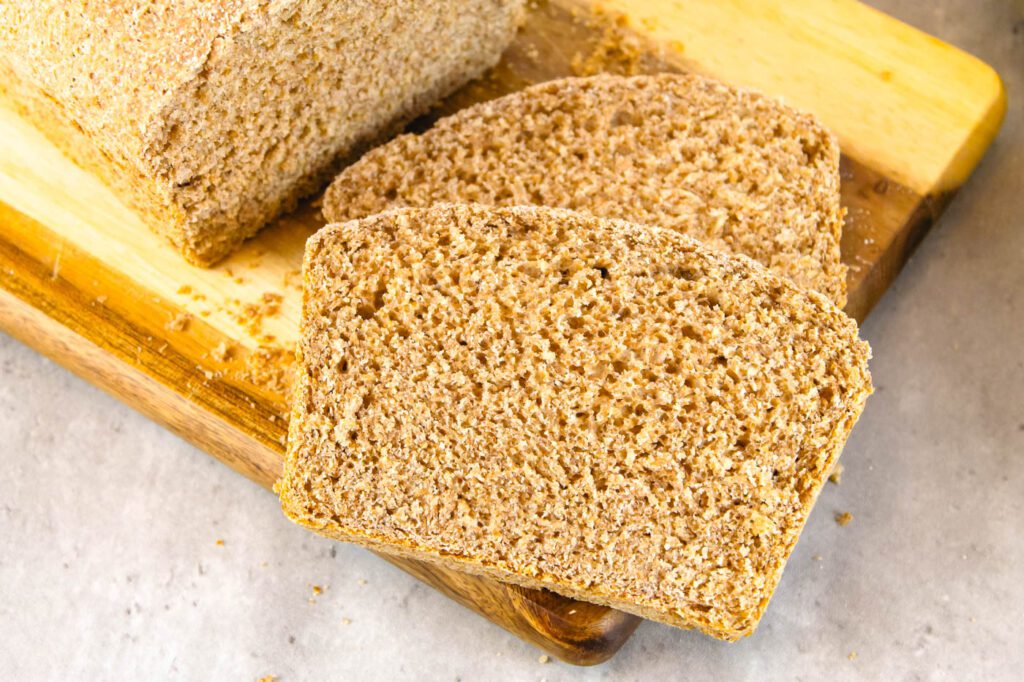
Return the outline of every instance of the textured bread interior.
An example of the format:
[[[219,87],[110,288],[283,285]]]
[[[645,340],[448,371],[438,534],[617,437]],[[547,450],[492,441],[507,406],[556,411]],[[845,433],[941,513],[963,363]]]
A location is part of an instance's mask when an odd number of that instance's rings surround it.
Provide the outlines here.
[[[623,609],[730,640],[753,632],[811,508],[870,391],[867,344],[858,338],[856,325],[823,296],[803,290],[747,258],[718,253],[677,232],[548,208],[440,205],[430,209],[403,209],[324,228],[307,243],[299,384],[295,392],[285,473],[278,486],[287,516],[326,535]]]
[[[75,7],[53,0],[14,0],[1,10],[0,44],[8,54],[9,67],[55,104],[47,116],[70,119],[95,140],[102,157],[112,160],[131,201],[194,262],[207,265],[222,257],[273,218],[325,183],[345,158],[385,135],[496,62],[513,36],[522,11],[522,0],[391,0],[387,2],[294,0],[269,3],[244,0],[142,2],[125,0]],[[168,215],[178,221],[168,229]]]
[[[464,201],[495,205],[531,204],[561,207],[679,230],[714,247],[749,256],[802,285],[828,295],[840,308],[845,302],[845,269],[840,260],[839,149],[835,138],[816,121],[769,98],[695,75],[664,74],[632,77],[602,76],[549,82],[462,110],[420,135],[404,135],[372,151],[342,172],[326,193],[324,211],[329,221],[340,222],[400,206],[424,207],[439,201]]]

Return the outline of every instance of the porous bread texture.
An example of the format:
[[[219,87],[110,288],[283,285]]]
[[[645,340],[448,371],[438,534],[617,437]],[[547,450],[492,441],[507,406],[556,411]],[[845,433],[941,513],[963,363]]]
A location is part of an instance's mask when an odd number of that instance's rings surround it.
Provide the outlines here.
[[[428,209],[402,209],[321,229],[306,245],[299,380],[295,391],[285,471],[277,486],[286,515],[326,536],[612,607],[730,640],[754,631],[808,514],[871,390],[867,364],[870,352],[853,321],[819,293],[805,291],[747,258],[716,252],[677,232],[548,208],[441,205]]]
[[[749,256],[807,288],[826,294],[841,308],[845,303],[846,271],[840,260],[839,148],[835,138],[814,119],[766,97],[696,75],[660,74],[655,76],[572,78],[545,83],[466,109],[439,121],[422,135],[407,134],[369,152],[339,175],[326,192],[323,211],[329,222],[341,222],[397,207],[425,207],[437,202],[471,202],[500,206],[529,204],[569,208],[601,216],[676,229],[720,249]]]
[[[114,186],[154,229],[169,238],[193,264],[212,265],[278,215],[327,182],[345,157],[362,150],[493,64],[512,39],[523,12],[523,0],[338,0],[117,0],[75,4],[60,0],[10,0],[0,3],[0,68],[8,94],[58,145]],[[93,148],[78,151],[83,137]]]

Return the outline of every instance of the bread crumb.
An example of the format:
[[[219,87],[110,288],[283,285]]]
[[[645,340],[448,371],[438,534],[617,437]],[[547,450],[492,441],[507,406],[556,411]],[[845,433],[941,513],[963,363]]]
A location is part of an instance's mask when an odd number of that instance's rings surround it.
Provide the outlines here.
[[[857,654],[855,651],[851,651],[847,656],[848,660],[852,661],[856,660],[857,656]]]
[[[367,581],[364,579],[360,579],[357,581],[359,585],[363,586],[367,584]]]
[[[319,595],[323,593],[323,588],[317,585],[312,585],[312,590],[314,595]]]
[[[192,315],[182,312],[177,315],[167,323],[166,328],[171,331],[179,332],[187,330],[188,327],[192,319]]]
[[[849,512],[843,512],[835,514],[835,522],[841,526],[845,526],[849,524],[853,519],[853,515]]]
[[[351,619],[347,618],[342,618],[341,621],[343,625],[348,625],[352,623]]]
[[[839,485],[841,481],[841,477],[844,470],[843,466],[841,462],[837,461],[832,470],[828,478],[829,482],[830,482],[836,485]]]
[[[650,17],[645,17],[640,20],[640,22],[645,29],[652,32],[657,30],[659,26],[657,19]]]
[[[257,336],[262,333],[262,327],[264,319],[276,315],[279,311],[283,298],[281,294],[273,292],[264,292],[258,301],[242,305],[241,310],[233,317],[250,335]]]
[[[224,540],[222,539],[217,539],[215,543],[215,545],[220,546],[224,546],[225,544]]]
[[[294,354],[290,351],[278,346],[261,345],[246,358],[245,367],[238,373],[236,377],[269,391],[282,394],[286,392],[292,375],[290,369],[294,361]]]
[[[586,24],[592,28],[603,28],[602,36],[589,55],[585,57],[578,53],[573,57],[570,66],[576,76],[592,76],[601,73],[610,73],[630,76],[640,74],[640,65],[643,54],[638,37],[627,30],[627,16],[620,14],[611,15],[599,8],[595,8],[594,18]]]
[[[548,655],[544,654],[544,655],[539,656],[538,661],[539,663],[544,664],[548,663],[550,661],[550,657]]]
[[[223,341],[210,351],[211,358],[220,363],[226,363],[234,356],[234,346]]]
[[[279,678],[275,675],[267,675],[259,678],[258,682],[278,682]]]
[[[283,286],[286,287],[293,286],[296,288],[301,289],[302,284],[301,273],[301,269],[293,269],[286,272],[283,277]]]

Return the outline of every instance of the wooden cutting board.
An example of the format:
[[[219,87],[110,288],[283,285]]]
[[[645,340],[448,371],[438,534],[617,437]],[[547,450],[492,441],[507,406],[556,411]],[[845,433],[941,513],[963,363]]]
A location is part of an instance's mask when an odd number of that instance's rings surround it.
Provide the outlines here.
[[[77,167],[10,108],[0,108],[0,328],[130,404],[267,488],[279,473],[286,427],[284,394],[290,351],[296,339],[300,300],[298,272],[304,240],[322,224],[315,202],[276,223],[218,268],[206,270],[189,267],[174,250],[153,234],[96,179]],[[654,0],[643,3],[609,0],[599,9],[579,0],[534,2],[527,25],[503,61],[491,74],[451,98],[435,115],[542,80],[597,71],[634,72],[693,70],[764,91],[816,114],[839,135],[844,152],[842,198],[848,212],[842,245],[844,261],[849,265],[849,312],[861,320],[899,271],[906,258],[992,141],[1005,112],[1005,95],[999,78],[985,63],[852,0]],[[449,596],[557,656],[573,663],[592,664],[609,658],[633,632],[639,619],[616,611],[399,559],[388,559]]]

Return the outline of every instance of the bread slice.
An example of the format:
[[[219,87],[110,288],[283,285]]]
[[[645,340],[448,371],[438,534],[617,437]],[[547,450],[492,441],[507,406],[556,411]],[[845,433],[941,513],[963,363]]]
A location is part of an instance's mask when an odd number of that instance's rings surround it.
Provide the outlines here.
[[[548,82],[457,112],[421,135],[405,135],[373,150],[340,174],[325,194],[324,212],[329,222],[342,222],[400,206],[423,207],[442,201],[503,205],[530,204],[569,208],[597,215],[676,229],[717,248],[750,256],[801,285],[828,295],[841,308],[845,303],[845,269],[840,260],[839,148],[834,137],[812,118],[766,97],[695,75],[666,74],[634,77],[604,76]]]
[[[322,188],[338,169],[341,157],[363,149],[494,63],[512,39],[522,14],[524,0],[390,0],[372,3],[349,0],[115,0],[85,3],[62,0],[5,0],[0,3],[0,89],[66,153],[113,185],[153,228],[175,243],[192,263],[211,265],[304,195]]]
[[[305,255],[300,378],[295,392],[285,471],[277,489],[288,517],[327,536],[613,607],[725,639],[750,634],[761,616],[820,489],[871,391],[866,343],[858,339],[856,324],[820,294],[804,291],[749,259],[716,252],[677,232],[548,208],[441,205],[428,209],[403,209],[324,228],[309,241]]]

